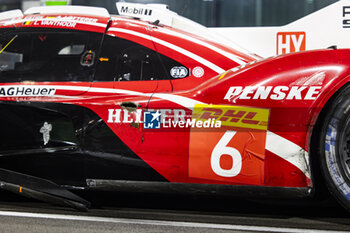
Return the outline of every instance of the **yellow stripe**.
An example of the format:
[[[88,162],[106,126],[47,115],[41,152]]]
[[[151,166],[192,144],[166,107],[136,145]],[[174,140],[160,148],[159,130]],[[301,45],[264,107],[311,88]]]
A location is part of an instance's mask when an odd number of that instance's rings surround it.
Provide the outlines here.
[[[0,54],[12,43],[14,39],[15,39],[19,36],[17,35],[15,35],[6,45],[0,52]]]
[[[225,77],[225,75],[230,71],[227,71],[225,72],[220,76],[218,80],[220,80]]]

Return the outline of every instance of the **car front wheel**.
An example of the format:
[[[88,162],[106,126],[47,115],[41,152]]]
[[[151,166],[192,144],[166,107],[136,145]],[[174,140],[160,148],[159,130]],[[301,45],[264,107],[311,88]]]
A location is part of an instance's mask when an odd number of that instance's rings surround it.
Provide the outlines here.
[[[320,163],[322,172],[325,179],[326,185],[330,192],[338,201],[342,205],[350,212],[350,87],[347,87],[342,90],[332,102],[327,109],[327,112],[322,124],[322,128],[320,132]]]

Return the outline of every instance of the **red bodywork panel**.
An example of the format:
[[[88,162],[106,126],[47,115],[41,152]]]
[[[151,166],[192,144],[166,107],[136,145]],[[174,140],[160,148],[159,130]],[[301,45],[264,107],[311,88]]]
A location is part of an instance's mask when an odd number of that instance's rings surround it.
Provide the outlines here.
[[[211,41],[174,29],[156,26],[136,20],[114,17],[110,19],[79,16],[73,16],[78,18],[61,28],[97,32],[130,40],[167,56],[189,67],[191,75],[185,79],[121,82],[50,82],[2,83],[0,87],[7,91],[11,88],[39,88],[43,94],[38,96],[21,94],[12,96],[4,95],[0,96],[0,101],[33,101],[67,103],[83,106],[95,112],[132,151],[170,182],[242,185],[256,185],[290,187],[307,187],[312,185],[308,157],[310,133],[319,113],[331,96],[349,81],[349,72],[350,50],[324,50],[286,55],[256,62],[249,56]],[[186,112],[189,118],[194,117],[194,110],[201,109],[199,118],[204,119],[214,118],[225,123],[219,130],[211,130],[197,131],[192,128],[178,129],[155,129],[145,129],[141,122],[136,126],[124,118],[137,119],[135,113],[125,112],[120,105],[124,102],[136,103],[138,110],[143,111],[169,109],[170,116],[175,110]],[[46,27],[59,28],[53,23],[48,23],[54,16],[57,23],[57,17],[74,17],[70,15],[35,15],[13,20],[12,24],[18,27]],[[0,27],[12,27],[8,21],[1,21]],[[117,109],[121,112],[120,121],[116,120]],[[239,65],[243,66],[229,70]],[[106,30],[108,23],[110,27]]]

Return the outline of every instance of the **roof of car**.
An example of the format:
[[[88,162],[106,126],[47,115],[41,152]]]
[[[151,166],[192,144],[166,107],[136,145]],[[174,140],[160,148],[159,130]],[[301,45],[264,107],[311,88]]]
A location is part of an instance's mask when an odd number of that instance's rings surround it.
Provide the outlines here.
[[[105,17],[110,17],[110,15],[107,9],[99,7],[81,6],[53,6],[55,7],[49,6],[44,6],[42,7],[34,7],[30,8],[24,12],[24,15],[45,14],[73,14],[90,16]]]
[[[111,16],[106,9],[98,7],[76,6],[48,6],[44,7],[34,7],[26,10],[23,14],[21,10],[16,10],[0,13],[0,28],[21,27],[30,27],[59,28],[91,31],[103,33],[108,24]]]
[[[181,35],[181,32],[186,34],[188,33],[196,37],[200,37],[204,39],[214,41],[228,47],[232,48],[245,54],[250,53],[230,41],[226,40],[222,37],[214,34],[205,27],[191,20],[181,16],[171,11],[162,5],[156,4],[142,4],[122,3],[118,2],[117,7],[119,6],[118,11],[120,15],[111,15],[105,8],[85,6],[52,6],[36,7],[30,8],[23,13],[21,10],[14,10],[0,13],[0,28],[10,28],[15,27],[26,28],[48,28],[65,29],[89,31],[93,32],[104,33],[110,21],[117,23],[125,20],[139,26],[151,24],[162,26],[173,31],[178,31]],[[119,26],[129,26],[125,23],[118,23]],[[141,15],[134,14],[136,8]],[[148,12],[146,16],[144,12]]]

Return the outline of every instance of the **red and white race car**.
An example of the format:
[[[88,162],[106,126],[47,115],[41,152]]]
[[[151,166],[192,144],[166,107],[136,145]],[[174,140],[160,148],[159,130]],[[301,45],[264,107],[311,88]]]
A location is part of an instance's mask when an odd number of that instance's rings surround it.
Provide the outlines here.
[[[0,143],[0,187],[24,195],[55,203],[67,204],[78,209],[86,209],[90,203],[67,190],[115,190],[125,189],[150,190],[155,189],[207,191],[219,194],[289,197],[310,197],[317,189],[316,182],[325,183],[335,197],[349,210],[350,206],[350,124],[349,99],[350,49],[332,49],[290,54],[258,61],[256,56],[225,45],[224,41],[217,42],[207,29],[172,13],[156,14],[167,10],[161,5],[141,5],[118,3],[119,12],[126,16],[110,16],[106,9],[74,6],[31,8],[25,12],[17,11],[0,14],[0,107],[1,111],[0,124],[2,131]],[[180,30],[185,25],[189,30]]]

